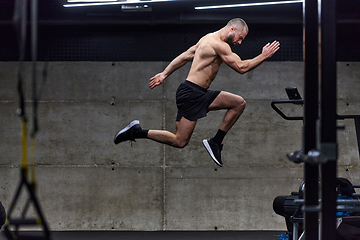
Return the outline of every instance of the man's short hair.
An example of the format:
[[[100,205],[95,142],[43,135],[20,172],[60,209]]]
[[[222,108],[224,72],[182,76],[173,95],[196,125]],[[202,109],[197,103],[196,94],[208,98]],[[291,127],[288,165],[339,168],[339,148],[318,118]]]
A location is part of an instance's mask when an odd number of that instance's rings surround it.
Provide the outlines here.
[[[248,27],[246,23],[243,19],[239,18],[235,18],[231,20],[227,23],[227,26],[232,27],[233,25],[236,29],[241,30],[245,27],[247,34],[249,31]]]

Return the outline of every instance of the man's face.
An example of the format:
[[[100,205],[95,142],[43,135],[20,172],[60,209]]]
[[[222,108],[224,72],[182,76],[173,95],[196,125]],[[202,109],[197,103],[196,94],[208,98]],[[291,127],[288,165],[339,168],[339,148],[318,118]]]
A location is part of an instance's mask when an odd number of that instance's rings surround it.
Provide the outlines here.
[[[234,27],[232,27],[230,31],[227,39],[226,42],[231,46],[237,45],[242,43],[247,34],[246,29],[244,28],[240,31],[236,31]]]

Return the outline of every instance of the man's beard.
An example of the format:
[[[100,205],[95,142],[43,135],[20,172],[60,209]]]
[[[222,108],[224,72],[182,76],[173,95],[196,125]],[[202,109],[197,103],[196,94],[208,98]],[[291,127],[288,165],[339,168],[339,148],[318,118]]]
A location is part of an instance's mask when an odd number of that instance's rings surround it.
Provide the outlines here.
[[[229,35],[226,41],[230,46],[234,46],[235,45],[234,42],[234,34],[230,35]]]

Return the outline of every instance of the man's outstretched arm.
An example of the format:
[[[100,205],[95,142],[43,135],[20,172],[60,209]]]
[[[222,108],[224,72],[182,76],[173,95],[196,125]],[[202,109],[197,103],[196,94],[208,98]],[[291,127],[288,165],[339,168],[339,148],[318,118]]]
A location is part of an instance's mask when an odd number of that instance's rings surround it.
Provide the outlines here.
[[[195,45],[189,48],[189,49],[178,56],[173,60],[170,63],[165,69],[163,72],[157,74],[153,77],[150,80],[149,87],[152,88],[163,83],[164,80],[176,70],[185,65],[186,63],[194,58],[195,52],[197,45]]]
[[[262,53],[256,57],[252,59],[246,60],[241,60],[239,56],[231,51],[231,49],[227,44],[223,44],[218,47],[217,52],[224,62],[236,71],[242,74],[252,70],[258,66],[264,61],[268,58],[269,58],[277,51],[278,51],[280,44],[278,41],[274,41],[273,43],[269,43],[264,46],[262,50]]]

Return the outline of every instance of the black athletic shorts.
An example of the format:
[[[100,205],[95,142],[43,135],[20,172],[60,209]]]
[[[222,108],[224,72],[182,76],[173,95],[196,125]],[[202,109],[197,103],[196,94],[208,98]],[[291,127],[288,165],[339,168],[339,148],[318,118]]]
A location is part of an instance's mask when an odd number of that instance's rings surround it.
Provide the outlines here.
[[[214,100],[220,93],[221,91],[208,90],[196,84],[186,80],[178,87],[176,94],[176,102],[178,110],[176,121],[181,121],[179,120],[183,117],[191,121],[194,121],[200,118],[205,117],[207,113],[207,109]]]

